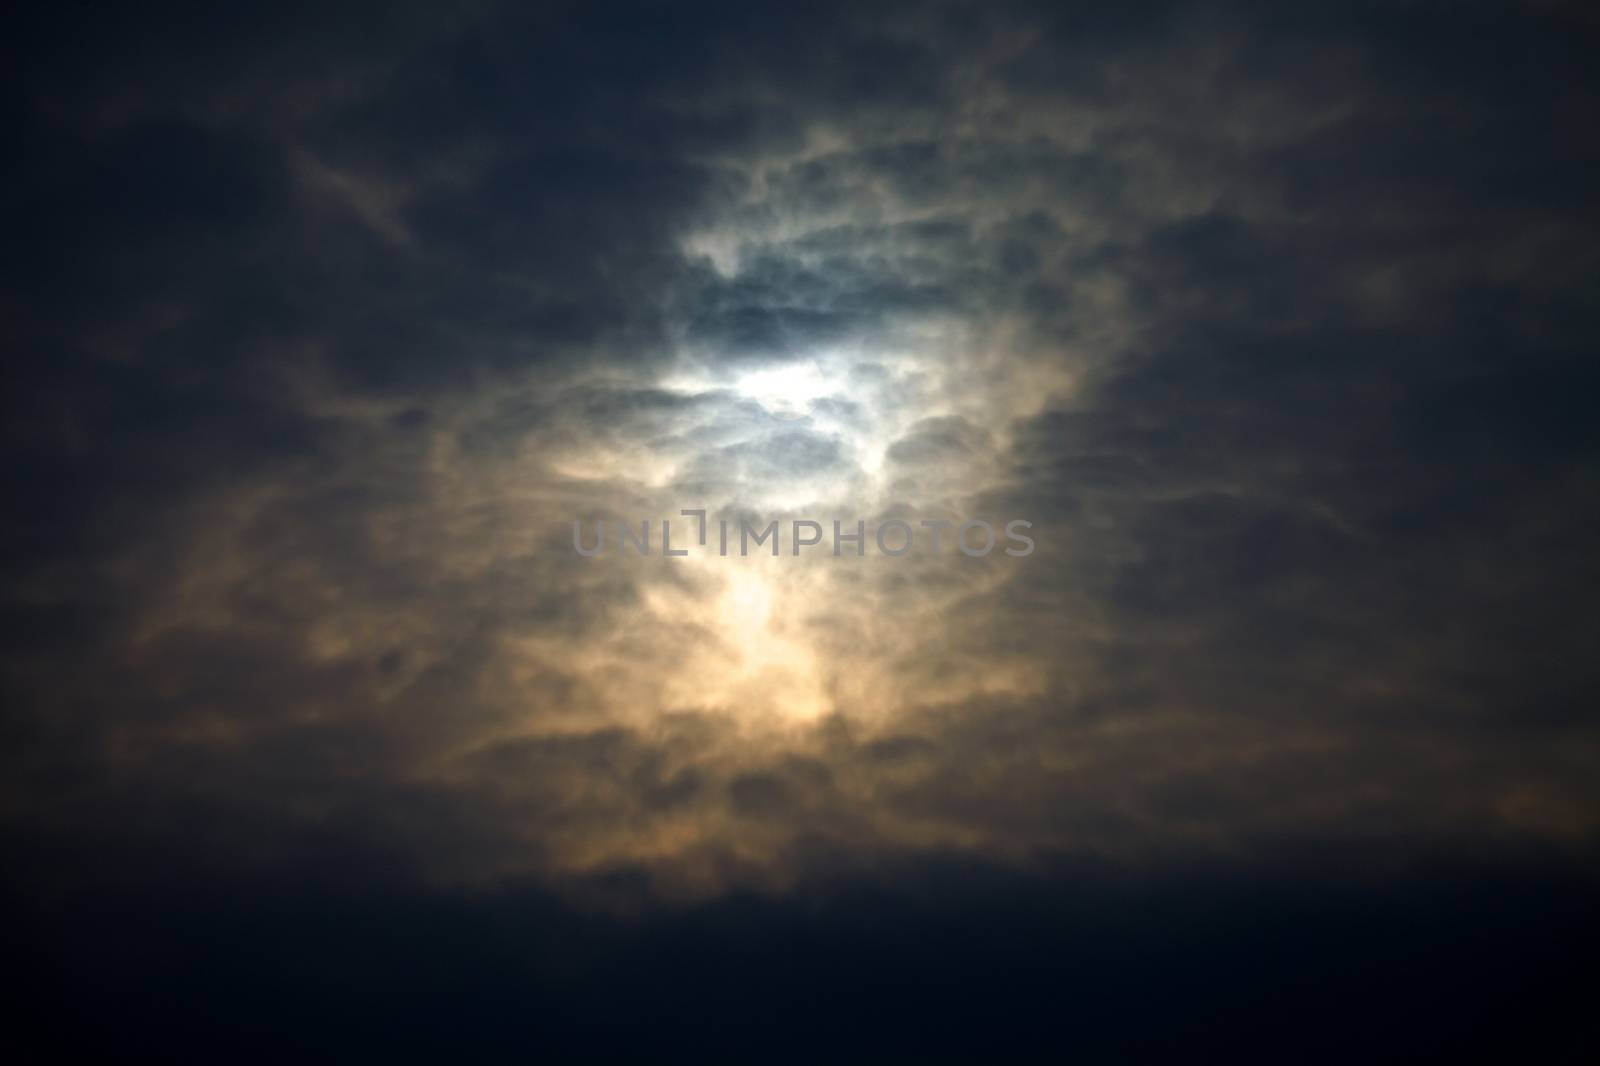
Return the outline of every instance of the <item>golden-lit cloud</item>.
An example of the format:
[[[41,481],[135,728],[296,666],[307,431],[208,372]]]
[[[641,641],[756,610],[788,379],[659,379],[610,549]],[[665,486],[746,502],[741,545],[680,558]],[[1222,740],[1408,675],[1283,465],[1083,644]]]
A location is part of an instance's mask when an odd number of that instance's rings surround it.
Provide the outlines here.
[[[1147,864],[1250,855],[1301,839],[1524,840],[1582,852],[1598,827],[1574,592],[1592,570],[1562,499],[1591,500],[1579,418],[1518,415],[1498,399],[1586,381],[1546,324],[1574,311],[1584,249],[1549,206],[1445,180],[1457,131],[1501,121],[1483,101],[1418,98],[1347,41],[1296,41],[1295,75],[1255,57],[1247,31],[1221,20],[1146,40],[1080,43],[1045,20],[1000,12],[969,32],[932,15],[848,24],[879,50],[801,76],[774,43],[763,67],[711,36],[704,76],[649,68],[649,107],[601,93],[555,107],[562,86],[458,27],[400,34],[334,84],[308,74],[281,86],[248,62],[195,99],[153,88],[114,107],[65,93],[56,120],[137,191],[154,222],[105,225],[95,275],[7,310],[98,385],[81,396],[43,371],[17,421],[60,490],[33,498],[15,540],[32,565],[7,587],[11,603],[60,620],[7,664],[30,744],[4,792],[12,826],[159,841],[186,817],[216,825],[222,866],[328,833],[384,852],[429,883],[578,885],[625,872],[654,892],[705,897],[949,853],[1025,868],[1067,855]],[[717,551],[745,523],[779,526],[780,555]],[[987,520],[1001,543],[980,559],[956,550],[957,527]],[[463,68],[482,61],[512,102],[484,108]],[[916,534],[905,556],[879,551],[873,533],[896,520]],[[865,552],[831,552],[833,522],[866,524]],[[620,549],[619,526],[649,524],[649,554]],[[1009,521],[1028,521],[1033,553],[1004,553]],[[606,531],[599,555],[574,551],[572,525]],[[822,543],[792,552],[799,520],[818,522]],[[687,556],[662,556],[663,521]]]

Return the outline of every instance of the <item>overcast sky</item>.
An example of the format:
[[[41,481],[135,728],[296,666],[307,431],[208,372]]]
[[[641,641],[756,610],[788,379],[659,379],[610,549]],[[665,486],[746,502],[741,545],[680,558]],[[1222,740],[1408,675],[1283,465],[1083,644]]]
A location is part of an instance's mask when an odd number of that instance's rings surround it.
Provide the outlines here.
[[[1340,881],[1294,906],[1380,908],[1370,943],[1414,933],[1438,884],[1471,894],[1496,930],[1542,914],[1549,944],[1591,934],[1600,787],[1593,610],[1600,526],[1595,22],[1576,5],[1091,6],[1006,4],[549,6],[492,3],[114,14],[23,17],[4,45],[12,149],[0,193],[6,502],[0,527],[4,740],[0,816],[13,910],[46,929],[24,945],[58,981],[38,994],[55,1011],[91,972],[137,987],[146,947],[114,913],[248,943],[283,980],[242,1000],[300,995],[295,1033],[257,1027],[290,1047],[336,1012],[272,946],[351,910],[386,928],[461,923],[454,964],[478,981],[505,926],[546,966],[557,927],[630,973],[687,944],[795,958],[813,990],[863,927],[891,1009],[914,1010],[896,974],[989,969],[1048,999],[1060,988],[1035,968],[1088,954],[1110,982],[1138,982],[1088,930],[1118,925],[1157,955],[1210,920],[1167,902],[1143,925],[1128,891],[1170,901],[1220,877],[1227,915],[1252,913],[1253,885]],[[717,555],[717,521],[779,522],[782,554]],[[923,957],[926,936],[1000,921],[999,955]],[[539,995],[601,1013],[603,977],[549,966]],[[225,951],[167,960],[180,1001],[207,970],[251,970]],[[338,965],[378,981],[389,939],[340,940]],[[998,545],[981,559],[954,550],[955,527],[990,521]],[[865,555],[832,555],[832,521],[867,523]],[[872,532],[895,518],[916,530],[910,552],[886,557]],[[198,886],[268,911],[256,924],[190,897]],[[649,520],[652,554],[619,553],[616,523]],[[628,1009],[678,1017],[643,975]],[[573,524],[607,523],[605,551],[573,551]],[[1324,918],[1306,952],[1339,955],[1343,926]],[[1093,1032],[1108,1055],[1143,1033],[1137,1021]],[[961,897],[924,922],[886,901]],[[795,518],[819,522],[824,543],[791,553]],[[1036,550],[1011,557],[1003,526],[1020,518]],[[66,919],[62,899],[98,908],[104,928]],[[1166,994],[1204,1015],[1201,978]],[[681,508],[709,512],[707,547]],[[661,556],[661,520],[688,557]],[[936,554],[922,521],[951,522]]]

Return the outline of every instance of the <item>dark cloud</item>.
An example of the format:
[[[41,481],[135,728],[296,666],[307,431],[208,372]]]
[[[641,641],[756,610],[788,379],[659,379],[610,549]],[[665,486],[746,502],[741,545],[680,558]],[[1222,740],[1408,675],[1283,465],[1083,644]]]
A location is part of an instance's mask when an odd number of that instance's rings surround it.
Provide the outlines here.
[[[1595,260],[1593,20],[1566,4],[1282,10],[948,4],[887,9],[494,5],[27,16],[4,46],[17,153],[0,186],[6,516],[0,522],[4,766],[0,818],[17,947],[39,967],[38,1017],[85,1033],[159,1030],[154,1003],[199,1003],[183,1047],[220,1058],[241,1026],[270,1058],[355,1012],[349,1054],[548,1037],[561,1057],[636,1057],[651,1033],[715,1035],[706,1056],[783,1057],[822,1044],[848,1057],[1017,1058],[1046,1043],[1119,1059],[1190,1044],[1241,1001],[1262,1004],[1240,1054],[1278,1053],[1315,1029],[1341,1048],[1346,998],[1363,1021],[1407,1028],[1407,1012],[1506,1039],[1485,984],[1509,968],[1545,975],[1504,1002],[1515,1015],[1555,1026],[1593,927],[1596,684],[1585,595],[1596,579]],[[672,519],[675,546],[694,536],[684,506],[709,510],[713,545],[686,559],[572,552],[570,524]],[[789,553],[790,518],[910,522],[918,539],[905,558]],[[922,521],[1031,520],[1032,556],[934,554]],[[782,521],[783,558],[715,558],[716,521]],[[771,1043],[799,1003],[817,1040]],[[386,1001],[410,1007],[411,1027],[379,1032]],[[1054,1032],[1063,1000],[1094,1024]],[[1129,1011],[1151,980],[1159,1019]]]

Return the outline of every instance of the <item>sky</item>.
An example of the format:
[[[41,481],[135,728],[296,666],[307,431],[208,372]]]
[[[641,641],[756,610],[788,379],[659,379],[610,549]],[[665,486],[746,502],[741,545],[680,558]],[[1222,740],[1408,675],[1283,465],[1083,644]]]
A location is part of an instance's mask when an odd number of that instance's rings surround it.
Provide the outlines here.
[[[5,507],[0,514],[0,878],[9,952],[33,975],[10,1040],[44,1061],[117,1039],[211,1062],[330,1057],[918,1061],[1441,1058],[1494,1044],[1584,1058],[1600,870],[1600,677],[1589,598],[1600,577],[1600,478],[1596,20],[1582,5],[1417,3],[1382,4],[275,5],[23,13],[2,44],[11,145],[0,186]],[[781,543],[739,554],[739,527],[777,521]],[[956,530],[975,520],[994,529],[993,551],[958,551]],[[914,535],[904,555],[881,550],[875,531],[898,521]],[[821,545],[795,547],[796,520],[816,521]],[[647,521],[647,555],[617,541]]]

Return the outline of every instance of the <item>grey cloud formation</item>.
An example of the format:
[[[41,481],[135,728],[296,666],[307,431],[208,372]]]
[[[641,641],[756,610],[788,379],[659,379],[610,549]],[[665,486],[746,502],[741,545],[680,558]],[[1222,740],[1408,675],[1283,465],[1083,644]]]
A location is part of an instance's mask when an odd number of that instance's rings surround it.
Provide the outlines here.
[[[6,549],[6,835],[95,852],[107,836],[201,853],[221,867],[312,861],[333,840],[373,850],[430,884],[637,878],[645,894],[703,897],[954,853],[1020,865],[1091,855],[1155,865],[1355,839],[1384,861],[1404,846],[1519,841],[1591,858],[1598,807],[1586,592],[1595,578],[1593,202],[1578,176],[1594,167],[1576,14],[1435,16],[1420,4],[1362,17],[1098,13],[955,5],[867,14],[409,12],[373,34],[359,17],[245,46],[217,25],[149,38],[160,65],[98,26],[70,70],[33,59],[20,111],[25,154],[5,187],[8,482]],[[699,505],[722,517],[1032,519],[1040,550],[1029,560],[800,558],[770,565],[574,557],[570,521],[665,519]]]
[[[0,936],[20,981],[5,1026],[23,1061],[104,1060],[136,1047],[178,1061],[1477,1061],[1588,1061],[1600,766],[1591,612],[1597,530],[1595,19],[1577,4],[488,4],[23,11],[0,38],[12,149],[0,178],[3,492],[0,520]],[[1031,521],[1032,555],[961,555],[955,530],[968,519]],[[778,524],[782,553],[739,556],[740,523]],[[898,520],[916,535],[905,556],[879,553],[871,531]],[[618,529],[649,519],[651,554],[619,550]],[[575,553],[572,523],[607,531],[601,555]],[[818,521],[823,543],[792,555],[794,521]],[[868,539],[832,555],[831,522]],[[661,557],[662,519],[688,557]]]

